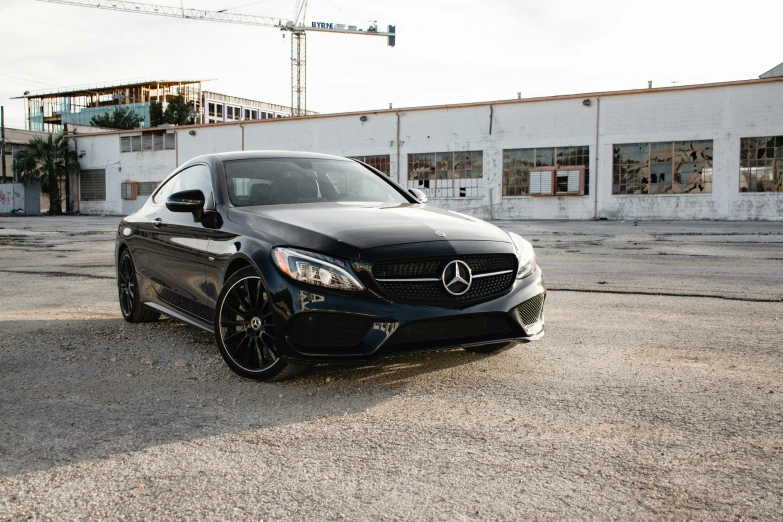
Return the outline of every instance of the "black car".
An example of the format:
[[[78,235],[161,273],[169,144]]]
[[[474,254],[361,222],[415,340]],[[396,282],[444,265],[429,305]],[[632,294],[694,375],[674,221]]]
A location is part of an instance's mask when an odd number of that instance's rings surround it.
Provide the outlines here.
[[[119,300],[124,318],[130,322],[154,321],[162,314],[214,333],[223,358],[236,374],[262,381],[290,377],[310,363],[361,362],[398,354],[457,347],[488,353],[519,343],[535,340],[543,336],[545,287],[531,244],[521,237],[474,218],[429,206],[422,191],[405,189],[380,172],[358,161],[320,154],[289,152],[237,152],[201,156],[185,163],[162,183],[139,211],[125,218],[119,226],[116,247]]]

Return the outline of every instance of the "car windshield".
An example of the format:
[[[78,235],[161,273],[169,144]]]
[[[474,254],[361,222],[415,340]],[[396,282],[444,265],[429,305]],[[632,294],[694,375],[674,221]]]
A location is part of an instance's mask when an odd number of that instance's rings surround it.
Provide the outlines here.
[[[224,162],[226,179],[231,203],[236,206],[287,204],[300,204],[322,202],[371,203],[383,205],[409,203],[407,199],[390,184],[360,164],[347,160],[279,158],[228,161]]]

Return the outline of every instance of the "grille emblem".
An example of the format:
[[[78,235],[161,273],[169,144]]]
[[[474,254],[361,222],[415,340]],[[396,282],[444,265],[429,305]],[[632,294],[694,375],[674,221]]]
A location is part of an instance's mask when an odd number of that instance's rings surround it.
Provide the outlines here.
[[[457,296],[465,294],[470,288],[472,281],[472,273],[470,267],[464,262],[460,260],[456,260],[448,263],[443,271],[441,279],[446,290],[451,294]]]

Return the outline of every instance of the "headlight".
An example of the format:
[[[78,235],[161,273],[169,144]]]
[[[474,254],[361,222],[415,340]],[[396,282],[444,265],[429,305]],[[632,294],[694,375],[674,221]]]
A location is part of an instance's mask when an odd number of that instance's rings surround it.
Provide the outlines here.
[[[273,249],[272,253],[273,261],[283,273],[295,280],[317,286],[340,290],[356,291],[363,290],[364,286],[353,274],[347,261],[311,252],[306,252],[288,248],[278,248]]]
[[[516,278],[521,279],[531,274],[536,268],[536,256],[532,245],[516,233],[508,232],[516,248],[519,266]]]

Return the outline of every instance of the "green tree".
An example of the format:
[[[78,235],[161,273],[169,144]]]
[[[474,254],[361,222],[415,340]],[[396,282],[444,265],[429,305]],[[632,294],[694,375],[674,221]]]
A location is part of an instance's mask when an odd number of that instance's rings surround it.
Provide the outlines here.
[[[26,184],[38,183],[42,191],[48,195],[50,203],[49,214],[61,214],[62,196],[60,188],[60,181],[67,178],[67,174],[74,174],[79,172],[79,165],[76,151],[69,151],[67,140],[62,133],[54,137],[50,134],[46,138],[34,137],[28,142],[27,147],[19,152],[13,166],[21,181]]]
[[[192,106],[186,102],[184,96],[180,95],[168,104],[164,113],[164,119],[166,123],[177,125],[193,124],[195,121],[195,112]]]
[[[162,102],[154,102],[150,102],[150,123],[151,127],[156,127],[166,122],[162,105]]]
[[[145,119],[133,111],[118,105],[112,113],[107,111],[104,115],[91,117],[91,125],[99,127],[118,129],[131,129],[138,128],[140,123]]]

